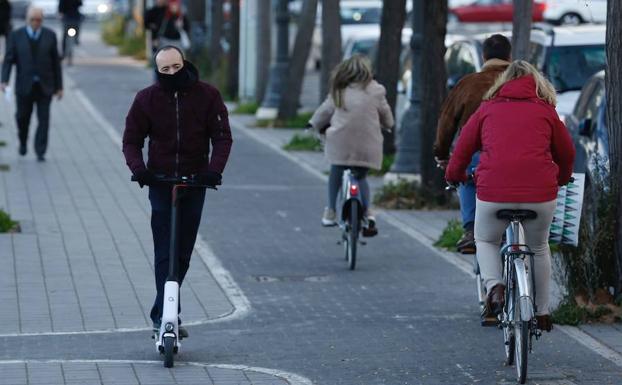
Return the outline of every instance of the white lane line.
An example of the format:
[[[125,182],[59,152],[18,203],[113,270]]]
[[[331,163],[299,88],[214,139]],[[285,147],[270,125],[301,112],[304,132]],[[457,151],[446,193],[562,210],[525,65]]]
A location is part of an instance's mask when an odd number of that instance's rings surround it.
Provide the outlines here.
[[[313,382],[307,378],[291,372],[267,368],[243,365],[227,364],[211,364],[199,362],[181,362],[177,361],[174,366],[194,366],[219,369],[256,372],[273,376],[281,379],[292,385],[313,385]],[[0,365],[46,364],[62,364],[69,363],[78,364],[82,363],[87,364],[125,364],[129,365],[133,364],[138,365],[162,365],[162,361],[150,360],[116,360],[96,359],[90,360],[86,359],[70,360],[52,359],[46,360],[28,359],[26,360],[0,360]]]
[[[434,253],[472,278],[474,278],[474,274],[472,270],[472,266],[465,261],[458,258],[452,258],[450,254],[442,251],[435,247],[430,239],[424,234],[409,226],[391,214],[386,212],[379,212],[379,216],[393,226],[421,243]],[[561,326],[555,326],[581,344],[618,366],[622,367],[622,355],[603,344],[577,327]],[[267,139],[262,137],[256,133],[236,122],[235,127],[260,143],[274,150],[307,171],[312,175],[324,181],[327,181],[327,176],[316,170],[299,158],[289,153]],[[232,123],[236,119],[233,116]]]

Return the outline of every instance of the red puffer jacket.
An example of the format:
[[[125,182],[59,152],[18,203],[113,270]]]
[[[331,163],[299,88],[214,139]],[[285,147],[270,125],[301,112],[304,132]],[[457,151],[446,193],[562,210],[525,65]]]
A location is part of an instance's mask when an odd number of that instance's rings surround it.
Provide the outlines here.
[[[167,91],[157,83],[138,92],[126,119],[126,126],[123,137],[123,151],[129,168],[134,173],[145,168],[142,150],[145,138],[149,137],[148,168],[155,173],[160,173],[170,176],[176,175],[183,176],[211,171],[222,173],[226,165],[232,144],[232,139],[229,125],[227,109],[218,90],[209,84],[199,81],[196,69],[186,61],[192,74],[196,79],[192,86],[176,95]],[[212,150],[210,158],[210,145]]]
[[[463,128],[446,171],[446,180],[454,182],[467,180],[466,169],[476,151],[481,151],[475,177],[478,199],[490,202],[543,202],[555,199],[559,185],[567,184],[571,176],[575,152],[572,140],[565,126],[560,120],[553,106],[538,98],[534,79],[529,75],[507,82],[494,99],[483,103]]]

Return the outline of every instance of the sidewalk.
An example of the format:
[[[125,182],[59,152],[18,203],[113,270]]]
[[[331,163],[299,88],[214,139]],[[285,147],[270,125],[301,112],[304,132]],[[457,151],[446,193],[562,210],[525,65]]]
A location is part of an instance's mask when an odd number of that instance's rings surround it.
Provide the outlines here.
[[[380,218],[421,242],[443,259],[466,273],[472,275],[473,256],[438,249],[433,245],[439,238],[448,221],[460,218],[459,211],[392,210],[377,210]],[[295,133],[303,133],[302,129],[270,129],[253,127],[255,119],[251,116],[245,115],[232,115],[231,119],[235,124],[269,147],[282,152],[293,161],[298,163],[320,178],[326,180],[329,165],[324,158],[323,153],[318,152],[286,151],[282,150],[283,145],[289,142]],[[622,324],[588,324],[577,327],[560,326],[556,327],[583,344],[609,359],[622,366]],[[373,191],[382,186],[382,177],[370,177],[370,185]],[[322,214],[318,212],[318,218]]]
[[[0,313],[0,338],[7,343],[17,338],[29,338],[33,349],[40,352],[39,337],[54,335],[97,335],[108,339],[107,333],[137,332],[145,335],[145,348],[152,360],[61,360],[65,351],[89,353],[88,346],[67,346],[49,349],[49,360],[29,360],[28,349],[15,352],[10,361],[0,361],[0,384],[206,384],[311,384],[298,376],[273,370],[234,365],[183,362],[183,354],[173,370],[163,370],[160,358],[148,337],[151,325],[148,315],[154,296],[152,249],[147,191],[132,183],[120,149],[120,136],[98,113],[95,108],[68,79],[64,100],[52,102],[50,144],[45,162],[37,162],[32,149],[32,132],[26,157],[18,157],[13,104],[0,100],[0,139],[7,144],[0,148],[0,164],[9,166],[9,171],[0,172],[0,206],[21,224],[22,233],[0,235],[0,301],[3,307]],[[199,240],[190,270],[182,290],[182,319],[187,326],[218,322],[240,316],[240,311],[248,311],[245,297],[229,278],[207,246]],[[110,351],[108,357],[116,357],[115,352]]]

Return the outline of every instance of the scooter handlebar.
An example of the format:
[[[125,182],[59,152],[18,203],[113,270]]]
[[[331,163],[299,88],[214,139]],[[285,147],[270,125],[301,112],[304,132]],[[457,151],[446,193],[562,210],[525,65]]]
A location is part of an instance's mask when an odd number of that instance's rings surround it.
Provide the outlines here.
[[[165,184],[178,185],[183,184],[188,185],[194,187],[202,187],[210,189],[217,190],[217,186],[208,185],[199,183],[195,175],[189,176],[176,177],[172,177],[160,175],[155,175],[155,182],[158,184]],[[135,175],[131,175],[131,181],[138,182],[138,181]]]

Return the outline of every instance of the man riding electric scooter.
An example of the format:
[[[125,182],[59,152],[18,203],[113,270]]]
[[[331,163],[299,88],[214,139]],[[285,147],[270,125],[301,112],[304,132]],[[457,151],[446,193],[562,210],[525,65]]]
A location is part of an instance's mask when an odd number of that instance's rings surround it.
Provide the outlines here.
[[[161,183],[164,177],[169,181],[192,180],[196,187],[185,189],[180,197],[176,215],[178,227],[175,232],[177,248],[177,280],[180,286],[188,269],[200,222],[205,195],[205,187],[220,185],[223,171],[227,162],[232,143],[227,109],[218,90],[213,86],[198,80],[198,72],[192,64],[184,59],[182,52],[174,46],[163,46],[155,53],[154,60],[156,65],[157,83],[138,92],[126,118],[126,125],[123,137],[123,152],[133,177],[142,186],[149,185],[149,197],[152,209],[151,224],[154,243],[154,263],[157,294],[150,314],[155,332],[159,332],[163,309],[164,286],[169,274],[169,259],[171,239],[171,216],[173,183]],[[146,137],[149,137],[148,163],[144,162],[142,149]],[[179,326],[178,337],[183,338],[188,336],[187,330]]]

